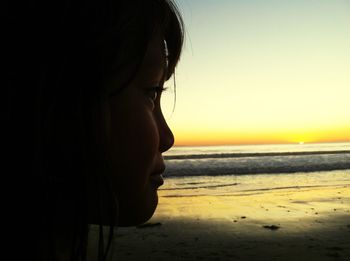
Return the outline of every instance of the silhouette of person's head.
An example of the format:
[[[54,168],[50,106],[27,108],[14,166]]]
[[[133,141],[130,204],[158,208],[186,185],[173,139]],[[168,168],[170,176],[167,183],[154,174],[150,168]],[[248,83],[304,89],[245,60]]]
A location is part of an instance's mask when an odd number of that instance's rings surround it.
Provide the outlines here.
[[[162,154],[174,144],[174,138],[162,115],[160,101],[163,85],[173,74],[181,52],[183,40],[183,24],[177,8],[171,0],[140,0],[42,1],[38,0],[23,8],[8,3],[6,45],[9,55],[7,60],[9,120],[10,130],[16,139],[16,145],[23,144],[22,153],[12,152],[23,165],[17,167],[16,172],[25,174],[32,191],[27,199],[32,203],[32,211],[28,216],[37,226],[39,252],[43,260],[56,260],[60,251],[67,253],[75,260],[84,259],[89,224],[120,226],[136,225],[146,221],[152,216],[158,203],[157,189],[163,182],[161,175],[165,168]]]

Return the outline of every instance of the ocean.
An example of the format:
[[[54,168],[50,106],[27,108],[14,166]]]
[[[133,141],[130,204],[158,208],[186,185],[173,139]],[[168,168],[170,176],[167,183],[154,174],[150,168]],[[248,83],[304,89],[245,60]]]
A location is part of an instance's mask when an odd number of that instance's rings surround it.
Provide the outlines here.
[[[166,184],[159,189],[163,196],[218,195],[222,195],[238,193],[259,193],[268,190],[330,186],[350,185],[350,143],[316,143],[312,144],[253,145],[227,146],[175,147],[164,154],[167,169],[164,174]]]
[[[116,260],[144,260],[146,256],[154,260],[292,260],[349,260],[350,252],[349,244],[350,190],[350,143],[327,143],[323,144],[234,146],[198,147],[176,147],[164,154],[167,167],[164,177],[165,183],[158,190],[159,201],[157,209],[150,221],[143,225],[135,227],[118,228],[116,252]],[[94,238],[98,238],[99,230],[96,226]]]
[[[142,226],[123,228],[118,228],[117,253],[117,260],[144,260],[146,256],[154,260],[325,260],[349,260],[350,252],[349,244],[350,190],[350,143],[330,143],[326,144],[231,146],[203,147],[176,147],[164,154],[167,167],[164,177],[165,183],[158,190],[159,202],[152,219]],[[97,226],[94,231],[97,239],[99,231]]]

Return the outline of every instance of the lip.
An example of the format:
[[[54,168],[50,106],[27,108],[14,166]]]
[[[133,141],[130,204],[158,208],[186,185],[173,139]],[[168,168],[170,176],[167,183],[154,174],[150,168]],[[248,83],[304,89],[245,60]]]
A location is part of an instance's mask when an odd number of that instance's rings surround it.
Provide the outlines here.
[[[164,184],[164,180],[162,174],[164,173],[165,169],[165,165],[162,165],[158,170],[153,172],[150,177],[150,182],[157,187],[159,187]]]

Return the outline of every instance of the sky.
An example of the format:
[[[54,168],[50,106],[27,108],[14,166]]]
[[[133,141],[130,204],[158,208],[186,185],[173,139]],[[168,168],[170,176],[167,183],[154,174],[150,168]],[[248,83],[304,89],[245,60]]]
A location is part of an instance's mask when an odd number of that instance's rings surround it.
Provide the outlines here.
[[[308,142],[335,142],[350,141],[350,0],[176,0],[184,20],[186,33],[184,50],[176,71],[176,103],[174,109],[174,93],[172,80],[165,84],[171,89],[163,94],[162,105],[165,117],[175,136],[175,145],[207,145],[258,144]]]

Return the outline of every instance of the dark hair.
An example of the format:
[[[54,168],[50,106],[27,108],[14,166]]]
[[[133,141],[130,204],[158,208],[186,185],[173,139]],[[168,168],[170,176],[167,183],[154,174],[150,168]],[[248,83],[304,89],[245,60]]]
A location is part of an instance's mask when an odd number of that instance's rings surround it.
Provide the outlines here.
[[[122,87],[114,91],[116,94],[124,89],[137,73],[149,42],[159,32],[166,42],[169,52],[169,68],[166,78],[170,78],[180,57],[183,41],[183,23],[177,8],[171,0],[136,0],[44,1],[30,1],[27,6],[18,6],[15,1],[5,3],[6,28],[4,36],[6,58],[2,60],[6,67],[6,80],[8,102],[6,119],[11,144],[7,149],[11,166],[10,174],[16,175],[20,199],[17,203],[23,208],[28,207],[25,219],[33,231],[25,230],[33,237],[31,253],[37,250],[35,260],[56,260],[56,238],[62,229],[70,229],[71,260],[86,260],[89,214],[97,209],[100,214],[93,222],[100,225],[110,225],[113,231],[113,220],[117,219],[117,203],[113,202],[104,171],[108,172],[109,165],[105,152],[103,111],[101,109],[101,102],[106,92],[106,84],[112,79],[123,80]],[[100,237],[99,260],[105,260],[103,237],[101,232]],[[100,199],[105,191],[110,194],[108,208],[101,204]],[[95,191],[87,191],[88,179],[96,184]],[[124,68],[131,68],[126,76]],[[101,215],[107,215],[108,219],[104,220]]]

